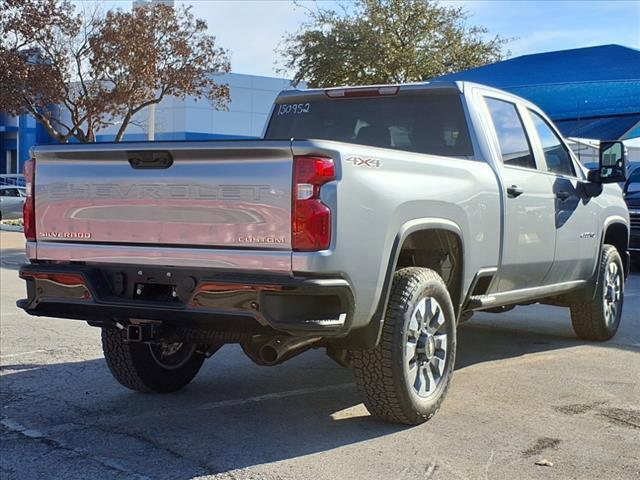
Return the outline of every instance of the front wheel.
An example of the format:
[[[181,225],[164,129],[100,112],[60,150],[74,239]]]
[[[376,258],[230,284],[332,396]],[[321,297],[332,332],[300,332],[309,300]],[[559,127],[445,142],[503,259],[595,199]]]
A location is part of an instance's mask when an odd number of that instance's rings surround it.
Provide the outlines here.
[[[102,328],[102,342],[104,355],[109,369],[116,380],[124,386],[132,390],[145,393],[170,393],[181,389],[193,379],[200,369],[206,357],[197,350],[197,345],[190,343],[177,343],[150,344],[125,341],[124,331],[113,328]]]
[[[425,268],[409,267],[395,272],[389,303],[386,312],[380,343],[374,349],[350,352],[357,386],[366,407],[372,415],[390,422],[408,424],[417,424],[425,422],[435,414],[444,399],[451,380],[455,360],[456,338],[455,314],[449,293],[443,280],[436,272]]]
[[[578,337],[584,340],[597,341],[603,341],[608,340],[616,334],[620,323],[624,297],[624,273],[622,260],[615,246],[605,244],[602,250],[598,273],[597,288],[592,301],[571,305],[571,319],[574,330]]]

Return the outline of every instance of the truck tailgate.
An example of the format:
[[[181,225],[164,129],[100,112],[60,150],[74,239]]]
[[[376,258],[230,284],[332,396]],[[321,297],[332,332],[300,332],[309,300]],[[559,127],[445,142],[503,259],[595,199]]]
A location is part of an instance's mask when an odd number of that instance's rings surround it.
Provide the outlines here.
[[[292,157],[290,143],[273,141],[216,141],[212,142],[185,142],[70,145],[40,147],[36,150],[35,199],[37,241],[188,248],[200,247],[273,250],[291,250],[291,205]]]

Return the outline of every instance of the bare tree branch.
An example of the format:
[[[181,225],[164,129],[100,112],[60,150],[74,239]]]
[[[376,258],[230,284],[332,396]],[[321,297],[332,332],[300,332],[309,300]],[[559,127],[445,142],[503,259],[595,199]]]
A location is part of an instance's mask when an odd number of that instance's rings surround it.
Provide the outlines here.
[[[227,52],[216,45],[215,38],[207,33],[206,23],[194,17],[190,7],[172,8],[162,4],[153,4],[127,12],[119,10],[103,13],[97,7],[78,16],[70,0],[3,0],[0,4],[0,26],[4,34],[0,39],[0,110],[11,114],[30,113],[42,124],[54,139],[64,142],[74,137],[79,142],[94,141],[98,131],[114,124],[114,119],[121,118],[115,141],[122,139],[135,114],[150,105],[160,103],[166,96],[206,98],[217,108],[225,108],[229,100],[228,86],[216,82],[212,73],[229,71],[230,67]]]

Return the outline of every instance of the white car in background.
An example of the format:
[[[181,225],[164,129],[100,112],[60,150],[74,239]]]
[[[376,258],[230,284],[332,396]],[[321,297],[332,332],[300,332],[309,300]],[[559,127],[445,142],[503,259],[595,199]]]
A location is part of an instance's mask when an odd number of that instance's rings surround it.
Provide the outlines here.
[[[14,219],[18,219],[22,218],[23,212],[23,207],[25,200],[26,192],[24,187],[14,186],[0,186],[0,220]]]

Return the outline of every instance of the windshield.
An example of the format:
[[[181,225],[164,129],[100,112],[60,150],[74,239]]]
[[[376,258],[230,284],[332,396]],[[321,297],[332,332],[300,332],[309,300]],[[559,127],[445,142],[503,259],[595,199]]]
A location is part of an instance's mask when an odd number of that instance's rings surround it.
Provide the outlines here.
[[[390,148],[428,154],[457,157],[473,157],[473,151],[466,120],[459,94],[425,93],[418,95],[337,99],[320,98],[309,102],[291,102],[276,104],[265,138],[274,139],[308,138],[333,140],[385,148]]]
[[[632,194],[640,194],[640,166],[633,171],[627,182],[624,189],[627,195]]]

